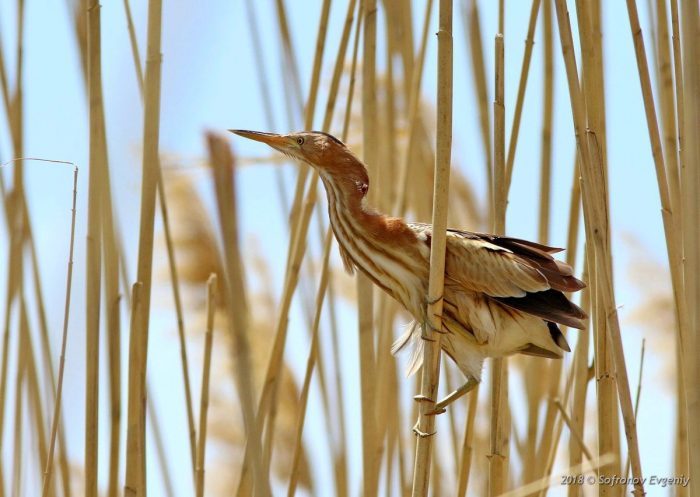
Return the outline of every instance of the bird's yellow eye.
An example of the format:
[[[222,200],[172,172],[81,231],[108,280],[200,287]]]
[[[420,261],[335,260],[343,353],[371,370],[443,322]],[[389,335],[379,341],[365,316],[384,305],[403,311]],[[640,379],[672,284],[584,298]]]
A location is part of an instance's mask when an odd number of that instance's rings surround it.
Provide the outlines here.
[[[300,144],[300,146],[304,144],[304,138],[302,137],[298,137],[296,141],[299,146]]]

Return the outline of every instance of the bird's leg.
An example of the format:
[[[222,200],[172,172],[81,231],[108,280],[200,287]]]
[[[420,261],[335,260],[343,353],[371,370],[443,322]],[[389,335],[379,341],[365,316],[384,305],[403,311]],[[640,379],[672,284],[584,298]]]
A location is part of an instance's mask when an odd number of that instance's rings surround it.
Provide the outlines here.
[[[413,432],[418,436],[422,438],[426,438],[430,436],[435,435],[436,432],[428,433],[424,432],[419,429],[420,415],[419,418],[416,422],[412,429]],[[413,399],[417,402],[433,402],[433,400],[428,397],[424,395],[416,395]]]
[[[427,415],[438,415],[446,412],[446,407],[475,388],[479,382],[470,377],[467,382],[457,389],[435,404],[435,409],[425,414]]]

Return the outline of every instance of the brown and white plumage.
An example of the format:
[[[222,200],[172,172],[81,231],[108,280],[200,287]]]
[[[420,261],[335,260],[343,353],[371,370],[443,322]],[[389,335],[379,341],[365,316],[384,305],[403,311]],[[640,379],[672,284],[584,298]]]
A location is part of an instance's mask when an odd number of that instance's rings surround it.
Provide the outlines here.
[[[585,287],[584,283],[574,277],[570,266],[554,259],[552,255],[562,250],[523,240],[466,231],[448,230],[442,322],[445,333],[441,342],[442,347],[470,380],[480,381],[484,359],[520,353],[558,359],[570,348],[557,325],[583,328],[584,312],[566,298],[563,292],[573,292]],[[341,257],[348,271],[360,270],[378,286],[403,305],[417,323],[394,346],[395,352],[410,342],[415,343],[413,369],[419,367],[420,327],[426,323],[426,305],[432,225],[409,223],[376,212],[365,203],[370,181],[365,166],[344,144],[330,135],[318,132],[304,132],[285,135],[236,130],[236,134],[266,143],[285,154],[308,163],[318,171],[327,193],[330,222],[339,245]]]

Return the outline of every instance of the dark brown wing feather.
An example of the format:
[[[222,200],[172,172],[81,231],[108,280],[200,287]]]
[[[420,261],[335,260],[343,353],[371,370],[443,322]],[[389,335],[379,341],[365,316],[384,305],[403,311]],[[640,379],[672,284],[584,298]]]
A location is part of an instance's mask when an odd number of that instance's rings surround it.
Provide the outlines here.
[[[586,313],[579,307],[570,301],[559,291],[551,289],[546,291],[540,292],[527,293],[525,297],[491,297],[495,300],[515,309],[540,317],[545,320],[580,329],[584,329],[585,326],[583,320],[587,318]]]
[[[466,231],[449,230],[471,239],[487,241],[495,245],[511,251],[522,263],[539,271],[546,279],[551,289],[537,292],[527,292],[525,296],[519,297],[491,297],[512,308],[540,317],[556,328],[558,335],[552,337],[559,346],[566,350],[568,346],[565,340],[561,343],[556,339],[563,336],[554,323],[560,324],[580,329],[585,327],[583,320],[587,318],[586,314],[580,307],[569,301],[562,292],[572,292],[580,290],[586,286],[584,282],[573,276],[573,270],[568,264],[555,260],[551,254],[562,251],[562,249],[548,246],[525,240],[480,233],[474,233]]]

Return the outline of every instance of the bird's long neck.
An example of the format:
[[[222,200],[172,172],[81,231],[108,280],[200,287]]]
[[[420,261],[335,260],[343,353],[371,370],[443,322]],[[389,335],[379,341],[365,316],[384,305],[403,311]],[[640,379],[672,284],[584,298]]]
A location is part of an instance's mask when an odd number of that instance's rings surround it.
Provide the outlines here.
[[[415,292],[417,287],[422,287],[427,279],[427,265],[420,247],[421,243],[411,229],[401,219],[388,217],[373,210],[366,203],[366,195],[369,185],[357,184],[357,179],[347,175],[336,177],[322,175],[327,194],[330,221],[347,266],[348,261],[369,277],[372,281],[408,307],[413,307],[416,299],[421,299]]]

